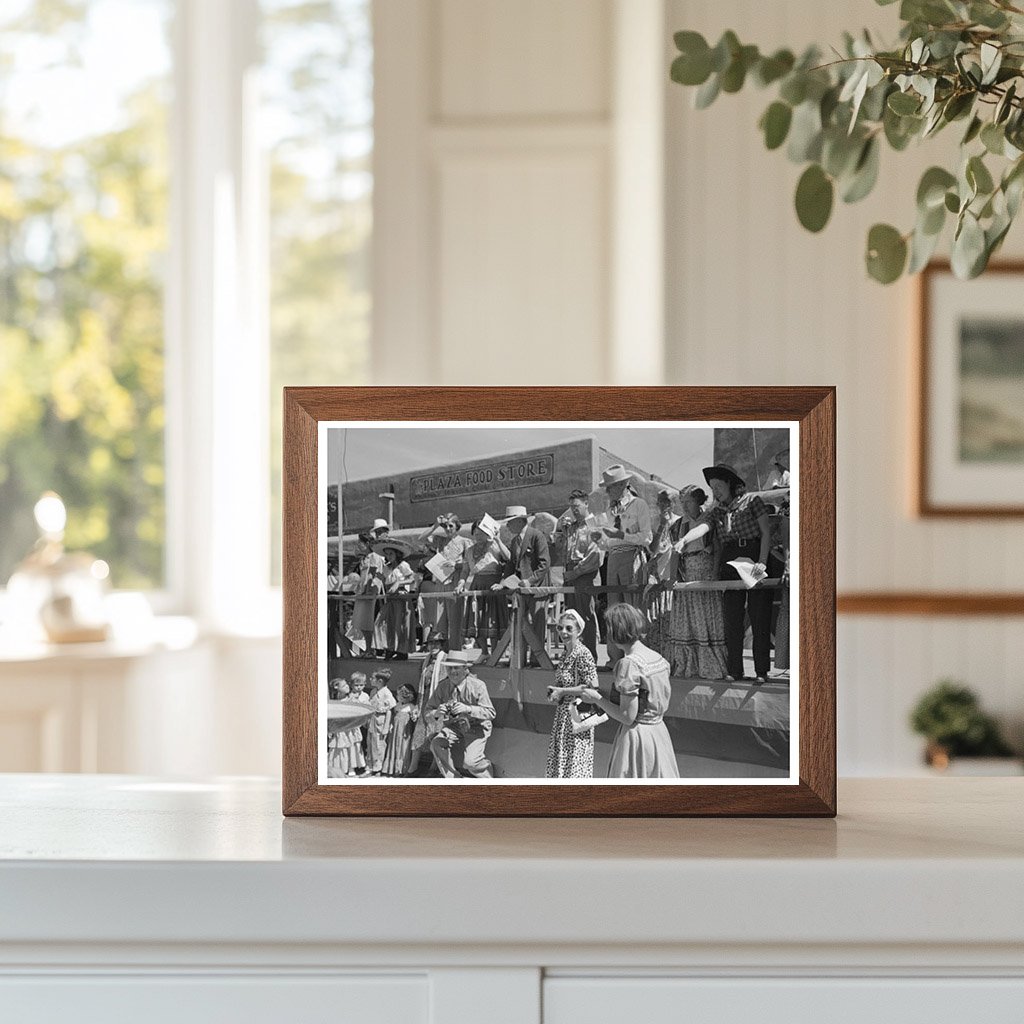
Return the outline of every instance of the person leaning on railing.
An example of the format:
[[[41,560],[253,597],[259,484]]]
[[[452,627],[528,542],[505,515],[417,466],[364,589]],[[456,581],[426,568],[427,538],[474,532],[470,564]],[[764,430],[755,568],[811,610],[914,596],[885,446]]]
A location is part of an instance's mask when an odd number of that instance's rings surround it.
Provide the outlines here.
[[[474,521],[472,529],[473,543],[465,552],[461,575],[455,589],[455,593],[487,591],[467,596],[464,615],[464,635],[475,638],[478,647],[488,653],[505,632],[509,621],[508,595],[504,590],[491,593],[491,588],[502,580],[504,567],[511,561],[511,554],[494,528],[489,525],[490,516]]]
[[[668,632],[668,643],[662,652],[672,665],[672,675],[687,678],[722,679],[728,672],[722,592],[698,589],[687,589],[674,594]],[[673,528],[675,580],[685,582],[716,580],[718,573],[718,524],[712,512],[702,510],[708,495],[696,485],[686,485],[678,496],[683,515]]]
[[[435,554],[439,554],[453,565],[452,573],[446,581],[438,582],[427,575],[420,589],[423,612],[422,622],[429,635],[439,633],[445,636],[445,649],[460,650],[463,644],[463,602],[433,598],[431,594],[452,594],[461,576],[466,551],[474,543],[471,539],[460,534],[461,522],[457,516],[451,513],[438,515],[436,522],[420,535],[419,542],[427,544]]]
[[[404,559],[407,552],[406,545],[399,541],[387,539],[375,545],[386,560],[385,579],[386,596],[381,614],[378,618],[378,630],[376,638],[376,646],[385,648],[385,659],[407,660],[409,654],[415,651],[417,601],[407,599],[389,599],[390,595],[412,594],[417,588],[421,579]]]
[[[583,621],[581,642],[591,654],[596,664],[598,636],[597,597],[594,589],[603,558],[603,552],[597,541],[603,536],[589,510],[589,495],[577,488],[570,493],[569,507],[556,524],[555,534],[564,550],[564,584],[573,586],[573,593],[566,596],[566,606],[578,613]]]
[[[632,475],[622,464],[611,466],[602,473],[601,487],[606,491],[610,507],[608,513],[614,517],[614,527],[604,527],[604,546],[607,551],[607,584],[611,587],[631,587],[628,591],[609,592],[608,597],[609,606],[625,601],[638,606],[642,605],[648,547],[652,539],[649,505],[630,489]]]
[[[368,599],[369,595],[381,595],[384,590],[385,560],[382,555],[373,550],[374,537],[369,531],[358,534],[360,561],[360,576],[356,591],[356,595],[368,595],[364,599],[355,601],[350,628],[356,636],[360,636],[365,646],[364,657],[374,658],[374,631],[378,601]]]
[[[719,464],[702,470],[716,500],[715,514],[718,521],[722,546],[722,563],[720,578],[724,580],[740,580],[740,576],[728,562],[741,558],[750,559],[760,573],[766,573],[770,546],[770,526],[768,509],[758,495],[744,493],[745,482],[730,465]],[[755,675],[760,683],[766,681],[770,670],[770,624],[773,593],[767,590],[741,588],[726,590],[724,596],[725,633],[728,676],[736,680],[745,678],[743,659],[743,643],[745,632],[745,616],[749,616],[752,634]]]

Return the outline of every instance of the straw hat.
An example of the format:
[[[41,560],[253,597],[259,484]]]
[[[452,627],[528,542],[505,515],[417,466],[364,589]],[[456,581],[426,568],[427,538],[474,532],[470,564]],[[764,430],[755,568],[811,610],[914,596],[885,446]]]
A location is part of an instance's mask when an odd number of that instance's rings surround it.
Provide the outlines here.
[[[374,541],[373,547],[376,551],[383,552],[389,549],[394,550],[403,558],[409,555],[413,550],[413,546],[406,541],[398,538],[388,537],[383,539]]]
[[[526,507],[521,505],[512,505],[506,507],[505,514],[505,518],[506,522],[515,519],[528,519],[528,513]]]

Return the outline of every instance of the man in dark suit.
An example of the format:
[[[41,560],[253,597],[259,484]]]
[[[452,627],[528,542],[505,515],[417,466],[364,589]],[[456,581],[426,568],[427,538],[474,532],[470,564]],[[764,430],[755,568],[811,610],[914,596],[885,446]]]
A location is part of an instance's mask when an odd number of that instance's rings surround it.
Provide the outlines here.
[[[525,506],[508,506],[505,513],[506,521],[505,525],[510,535],[511,570],[521,581],[524,587],[549,586],[550,553],[546,535],[538,529],[527,525],[528,515]],[[525,600],[525,607],[527,622],[533,633],[542,644],[546,644],[548,598],[527,596]]]

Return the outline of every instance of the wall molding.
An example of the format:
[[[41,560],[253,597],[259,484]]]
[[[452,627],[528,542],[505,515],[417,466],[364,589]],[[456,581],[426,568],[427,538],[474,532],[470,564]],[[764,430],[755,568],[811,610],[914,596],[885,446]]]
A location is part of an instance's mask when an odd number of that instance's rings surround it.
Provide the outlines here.
[[[837,613],[841,615],[945,616],[955,617],[970,616],[1003,616],[1024,615],[1024,593],[981,593],[923,592],[846,592],[837,595]]]

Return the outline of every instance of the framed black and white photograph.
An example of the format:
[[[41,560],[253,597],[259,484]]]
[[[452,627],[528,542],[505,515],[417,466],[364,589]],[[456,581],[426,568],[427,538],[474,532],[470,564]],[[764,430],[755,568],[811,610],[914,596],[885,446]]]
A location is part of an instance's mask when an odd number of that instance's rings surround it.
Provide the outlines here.
[[[820,707],[833,708],[834,591],[814,592],[834,575],[831,429],[810,445],[805,419],[832,415],[830,389],[679,389],[449,389],[458,396],[418,389],[288,389],[286,407],[316,414],[299,449],[286,421],[286,628],[285,813],[418,814],[555,814],[832,813],[828,787],[808,781],[811,760],[834,764],[834,721],[821,728]],[[296,513],[307,517],[300,551],[290,527]],[[742,394],[758,396],[741,415],[735,411]],[[297,767],[305,788],[289,804]]]
[[[923,516],[1024,516],[1024,319],[1020,299],[1024,264],[1006,263],[990,265],[984,277],[966,281],[956,278],[947,263],[935,263],[926,268],[920,278],[917,476],[917,512]]]

